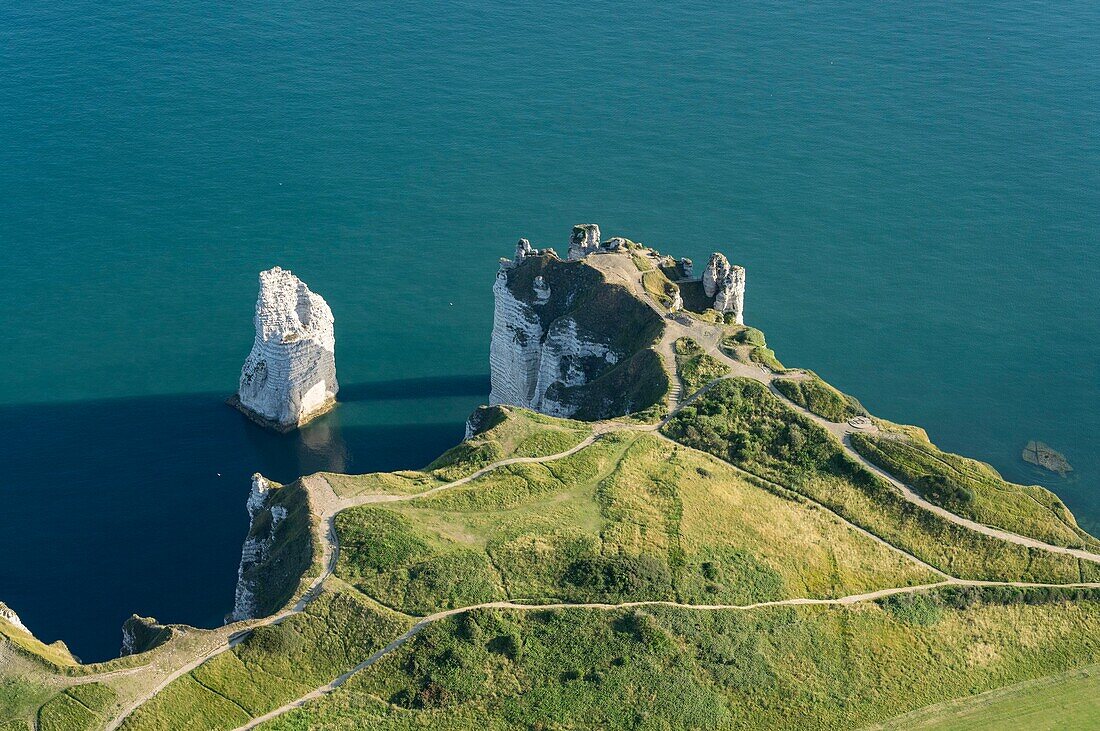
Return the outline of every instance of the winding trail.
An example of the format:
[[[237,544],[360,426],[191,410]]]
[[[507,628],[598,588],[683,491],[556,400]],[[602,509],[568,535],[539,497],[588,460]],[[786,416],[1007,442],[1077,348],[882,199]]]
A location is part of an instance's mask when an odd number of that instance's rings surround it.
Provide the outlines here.
[[[203,653],[165,677],[159,684],[127,705],[105,728],[114,731],[138,708],[175,681],[212,658],[237,646],[257,627],[278,624],[305,610],[318,595],[325,581],[333,574],[340,554],[335,518],[341,511],[361,505],[415,500],[465,485],[493,471],[510,465],[541,463],[563,459],[581,451],[612,431],[652,432],[678,446],[689,449],[659,432],[677,413],[726,378],[745,377],[762,383],[788,406],[826,429],[837,438],[847,455],[895,487],[908,501],[962,527],[1008,542],[1100,563],[1100,554],[1058,546],[966,519],[924,499],[902,482],[868,461],[851,446],[850,434],[870,430],[831,422],[790,401],[773,384],[779,378],[806,378],[804,373],[777,374],[757,364],[748,364],[729,357],[720,347],[722,328],[685,317],[673,319],[643,291],[641,275],[628,257],[597,255],[588,260],[610,279],[619,280],[661,316],[667,328],[656,348],[666,362],[674,386],[668,415],[655,425],[610,421],[592,423],[592,433],[566,451],[541,457],[514,457],[490,464],[465,477],[422,492],[404,495],[380,493],[340,498],[325,479],[317,474],[301,478],[318,521],[317,530],[323,568],[293,605],[272,616],[225,626],[226,643]],[[484,609],[538,610],[563,609],[617,610],[658,605],[697,611],[745,611],[784,606],[844,606],[902,594],[918,593],[945,586],[998,586],[1028,588],[1054,587],[1100,589],[1100,583],[1054,584],[965,580],[951,576],[846,519],[801,493],[798,497],[825,510],[852,529],[943,578],[939,582],[887,589],[830,599],[796,598],[742,605],[704,605],[662,601],[636,601],[617,604],[597,603],[552,603],[537,605],[503,601],[485,603],[442,611],[420,618],[404,633],[338,678],[238,727],[237,731],[253,728],[335,691],[357,673],[397,650],[430,624],[470,611]],[[729,367],[731,372],[685,397],[676,372],[673,344],[681,336],[698,341],[707,353]],[[788,491],[786,487],[729,464],[744,476]],[[138,668],[110,673],[135,672]]]
[[[771,393],[786,405],[825,429],[837,439],[847,455],[874,474],[887,481],[908,501],[948,521],[976,532],[1008,542],[1031,548],[1067,555],[1100,564],[1100,554],[1081,549],[1059,546],[980,523],[958,515],[923,498],[909,486],[862,456],[851,444],[851,434],[855,432],[874,433],[878,429],[860,429],[848,423],[831,422],[792,402],[775,387],[775,380],[805,378],[806,374],[795,372],[778,374],[754,364],[747,364],[729,357],[719,346],[722,335],[722,327],[698,321],[686,316],[672,316],[646,293],[641,281],[641,274],[630,259],[611,255],[589,256],[589,262],[609,278],[623,283],[639,299],[664,318],[666,329],[657,349],[666,358],[673,358],[668,362],[675,378],[675,361],[671,344],[681,337],[689,337],[699,343],[707,353],[731,369],[726,378],[748,378],[765,384]],[[680,407],[689,403],[689,399],[676,405]]]
[[[259,726],[333,692],[343,685],[355,674],[373,665],[400,648],[430,624],[467,612],[483,609],[498,609],[528,611],[576,609],[615,611],[625,609],[656,606],[698,611],[747,611],[774,607],[823,605],[844,606],[880,599],[895,595],[916,593],[951,585],[962,586],[1011,586],[1025,588],[1057,586],[1069,588],[1100,588],[1100,583],[1091,583],[1067,585],[1055,585],[1019,582],[996,582],[974,581],[949,578],[940,582],[909,587],[888,588],[866,593],[831,599],[796,598],[743,605],[721,604],[688,604],[670,601],[634,601],[615,604],[601,603],[553,603],[534,605],[505,601],[491,602],[442,611],[423,617],[404,633],[360,663],[330,682],[238,727],[233,731],[245,731]]]

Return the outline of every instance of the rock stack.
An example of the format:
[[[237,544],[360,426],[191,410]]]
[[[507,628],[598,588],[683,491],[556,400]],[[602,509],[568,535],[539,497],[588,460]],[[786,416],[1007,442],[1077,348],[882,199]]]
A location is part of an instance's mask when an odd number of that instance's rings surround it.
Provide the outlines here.
[[[255,341],[242,369],[238,393],[229,402],[259,424],[283,432],[292,431],[334,407],[338,386],[335,368],[333,318],[330,308],[322,297],[314,293],[297,277],[289,271],[275,267],[259,275],[260,289],[255,312]]]
[[[574,260],[583,258],[588,254],[599,250],[601,237],[599,226],[595,224],[578,224],[573,227],[568,250],[568,260]]]
[[[703,274],[702,280],[705,296],[714,298],[714,309],[722,313],[731,313],[737,324],[744,324],[745,269],[741,266],[731,265],[722,253],[713,253]]]

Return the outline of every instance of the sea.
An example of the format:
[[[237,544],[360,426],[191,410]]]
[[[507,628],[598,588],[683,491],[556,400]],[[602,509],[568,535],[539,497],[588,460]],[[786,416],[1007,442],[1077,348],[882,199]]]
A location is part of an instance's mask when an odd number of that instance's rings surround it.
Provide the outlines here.
[[[0,595],[46,641],[62,640],[86,662],[118,655],[121,623],[132,614],[216,627],[232,605],[250,475],[257,471],[279,482],[321,469],[359,473],[421,466],[462,438],[466,414],[486,401],[494,271],[520,237],[564,251],[572,224],[584,222],[700,263],[717,250],[748,269],[747,322],[763,330],[784,364],[811,368],[886,419],[923,426],[939,447],[989,462],[1011,480],[1045,485],[1062,497],[1085,527],[1100,535],[1100,7],[1093,0],[958,2],[751,1],[510,3],[493,0],[336,2],[119,0],[0,3]],[[258,271],[277,265],[290,269],[328,300],[335,315],[341,402],[336,411],[293,436],[265,432],[225,405],[250,347]],[[1022,462],[1020,449],[1033,438],[1064,452],[1075,471],[1062,478]]]

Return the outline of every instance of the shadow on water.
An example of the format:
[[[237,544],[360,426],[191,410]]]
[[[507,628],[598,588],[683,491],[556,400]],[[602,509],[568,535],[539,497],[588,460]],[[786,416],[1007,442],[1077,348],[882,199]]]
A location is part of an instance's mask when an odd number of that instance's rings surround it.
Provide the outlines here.
[[[416,378],[376,382],[341,386],[340,397],[343,402],[350,402],[374,400],[417,399],[450,396],[476,396],[484,398],[490,389],[490,379],[483,375],[467,375],[444,378]]]
[[[0,505],[0,595],[43,640],[64,639],[75,653],[90,662],[118,655],[121,623],[133,612],[167,621],[216,627],[231,606],[241,543],[248,526],[244,507],[252,473],[258,471],[282,483],[318,470],[365,472],[420,467],[463,438],[463,416],[485,398],[487,380],[479,376],[354,385],[344,388],[356,400],[461,397],[442,418],[434,400],[419,409],[384,409],[383,403],[343,406],[296,433],[282,436],[259,428],[224,403],[224,394],[186,394],[67,403],[0,406],[0,418],[8,427],[0,446]],[[384,424],[401,417],[414,423]],[[353,419],[377,411],[377,419]]]

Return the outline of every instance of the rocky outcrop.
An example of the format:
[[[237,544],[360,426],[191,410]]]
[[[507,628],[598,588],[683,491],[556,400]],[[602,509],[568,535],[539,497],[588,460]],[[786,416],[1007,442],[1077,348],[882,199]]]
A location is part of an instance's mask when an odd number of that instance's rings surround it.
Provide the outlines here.
[[[124,657],[149,651],[165,643],[171,639],[173,632],[171,627],[158,623],[155,619],[142,617],[135,614],[125,621],[122,628],[123,639],[120,655]]]
[[[227,621],[238,621],[256,617],[258,604],[256,596],[257,590],[255,579],[249,575],[255,567],[263,563],[268,558],[267,554],[275,542],[275,534],[279,525],[286,516],[286,509],[281,506],[272,506],[267,510],[267,505],[272,487],[270,482],[257,472],[252,478],[252,486],[246,505],[250,520],[249,534],[242,547],[242,555],[238,572],[238,582],[236,586],[234,608]],[[258,518],[266,508],[270,518],[266,531],[257,532]]]
[[[702,276],[704,294],[709,298],[713,298],[713,308],[722,313],[731,313],[736,324],[744,324],[744,315],[745,271],[743,267],[731,265],[725,256],[720,253],[713,253]]]
[[[7,621],[10,624],[23,631],[30,633],[29,629],[24,625],[16,612],[2,602],[0,602],[0,619]]]
[[[503,262],[494,285],[494,321],[490,351],[491,383],[490,404],[512,404],[560,417],[604,418],[646,408],[660,400],[654,392],[668,383],[659,367],[659,357],[649,348],[663,327],[660,317],[619,285],[609,284],[598,270],[579,260],[563,261],[545,250],[532,257],[525,248],[525,257]],[[573,228],[577,250],[589,253],[600,248],[598,226],[584,225]],[[648,355],[654,357],[657,374],[643,382],[639,373],[649,367]]]
[[[591,341],[580,332],[574,319],[566,317],[555,320],[545,329],[535,309],[549,303],[551,291],[543,276],[537,276],[528,297],[517,296],[508,285],[507,269],[501,268],[494,286],[494,325],[490,351],[491,383],[490,404],[514,404],[555,416],[568,417],[576,413],[578,405],[558,401],[551,392],[551,386],[567,387],[584,385],[587,381],[587,374],[597,360],[607,364],[615,364],[619,358],[606,343]]]
[[[255,316],[255,341],[242,369],[238,393],[230,402],[256,422],[279,431],[290,431],[333,408],[338,390],[335,367],[333,317],[326,302],[289,271],[276,267],[259,275],[260,287]]]
[[[689,258],[680,258],[680,265],[684,278],[693,278],[694,276],[693,261]]]
[[[599,250],[601,237],[599,226],[595,224],[578,224],[573,227],[568,250],[568,259],[573,260],[580,259],[589,254]]]

